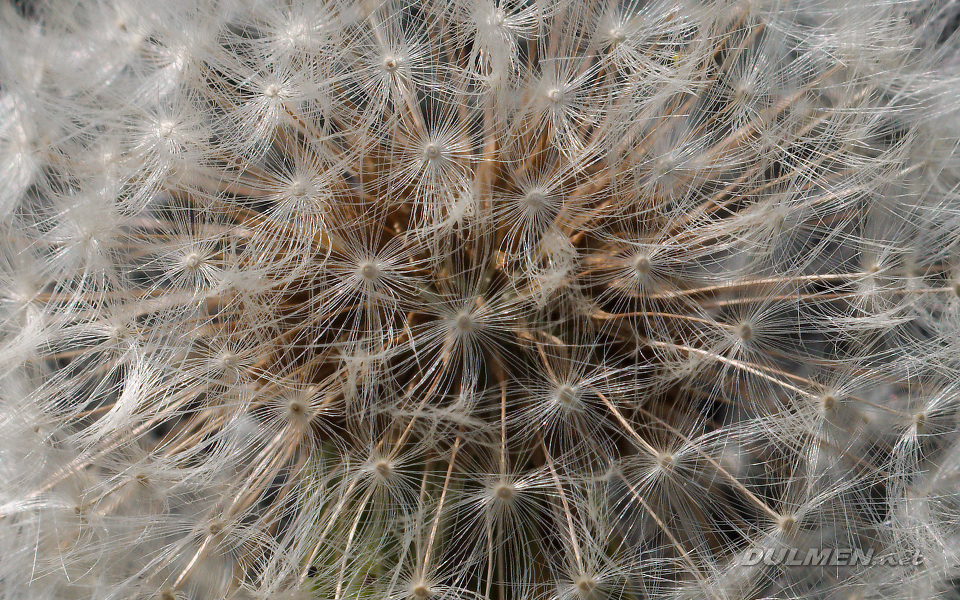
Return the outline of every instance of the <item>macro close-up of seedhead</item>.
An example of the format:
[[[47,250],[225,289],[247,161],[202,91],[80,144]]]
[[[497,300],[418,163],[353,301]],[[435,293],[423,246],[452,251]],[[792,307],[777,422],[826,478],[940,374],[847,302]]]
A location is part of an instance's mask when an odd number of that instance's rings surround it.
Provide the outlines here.
[[[960,43],[956,2],[792,0],[33,0],[0,4],[0,599],[566,600],[958,598],[960,583]]]

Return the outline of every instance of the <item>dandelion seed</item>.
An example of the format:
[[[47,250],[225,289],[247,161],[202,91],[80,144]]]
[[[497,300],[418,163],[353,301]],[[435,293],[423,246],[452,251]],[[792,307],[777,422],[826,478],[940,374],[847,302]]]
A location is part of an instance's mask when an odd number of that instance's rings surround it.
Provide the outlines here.
[[[504,483],[497,486],[496,491],[496,497],[503,501],[508,501],[512,499],[514,495],[514,490],[513,486]]]
[[[645,254],[638,254],[633,261],[633,266],[636,272],[641,276],[647,275],[651,271],[652,265],[650,257]]]

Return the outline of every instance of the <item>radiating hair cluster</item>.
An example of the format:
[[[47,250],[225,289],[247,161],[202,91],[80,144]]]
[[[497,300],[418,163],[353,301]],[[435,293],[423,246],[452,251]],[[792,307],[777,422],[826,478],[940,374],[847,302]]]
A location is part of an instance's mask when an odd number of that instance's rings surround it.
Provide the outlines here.
[[[0,595],[5,598],[67,599],[594,600],[955,597],[960,558],[960,95],[958,44],[934,3],[786,0],[37,0],[0,5]],[[871,562],[745,560],[749,557],[846,553],[870,555]]]

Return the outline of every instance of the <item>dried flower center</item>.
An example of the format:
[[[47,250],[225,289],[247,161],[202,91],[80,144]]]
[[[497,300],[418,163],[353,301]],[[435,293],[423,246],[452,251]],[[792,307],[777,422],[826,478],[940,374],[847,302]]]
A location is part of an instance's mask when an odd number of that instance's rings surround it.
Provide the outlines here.
[[[201,259],[197,253],[189,253],[184,259],[184,266],[188,269],[193,270],[199,267]]]
[[[275,84],[269,84],[264,91],[265,96],[269,98],[275,98],[279,93],[279,87]]]
[[[561,103],[564,98],[564,94],[562,90],[558,88],[552,88],[547,92],[547,96],[549,100],[555,104]]]
[[[385,71],[389,72],[393,72],[397,70],[398,66],[398,61],[395,57],[391,56],[386,56],[383,61],[383,67]]]
[[[514,489],[512,485],[506,483],[502,483],[497,486],[496,491],[496,496],[501,499],[506,500],[512,499],[514,495]]]

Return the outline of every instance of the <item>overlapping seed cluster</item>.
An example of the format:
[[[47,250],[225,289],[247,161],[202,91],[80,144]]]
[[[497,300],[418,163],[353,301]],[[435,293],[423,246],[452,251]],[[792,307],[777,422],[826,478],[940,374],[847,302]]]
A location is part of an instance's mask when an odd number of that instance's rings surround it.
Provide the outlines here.
[[[158,2],[44,0],[27,15],[0,7],[0,293],[0,587],[9,598],[614,599],[804,597],[925,597],[948,593],[960,560],[957,427],[960,396],[960,244],[957,83],[912,48],[907,13],[874,3],[519,0]],[[877,559],[853,564],[799,564],[811,549],[857,549]]]

